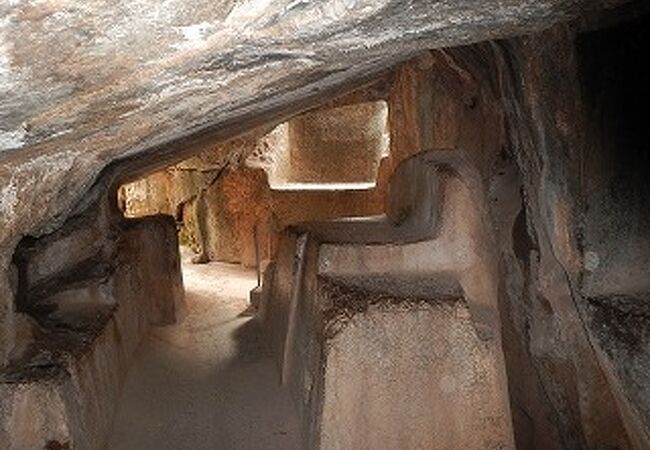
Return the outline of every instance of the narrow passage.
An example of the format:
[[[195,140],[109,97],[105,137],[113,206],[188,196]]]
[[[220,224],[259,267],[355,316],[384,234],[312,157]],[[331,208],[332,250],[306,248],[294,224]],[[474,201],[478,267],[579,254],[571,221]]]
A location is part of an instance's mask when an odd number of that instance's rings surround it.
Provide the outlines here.
[[[217,449],[290,450],[299,448],[298,422],[287,392],[279,387],[277,372],[268,352],[260,339],[256,323],[250,317],[242,315],[248,304],[248,292],[255,284],[255,272],[240,266],[213,262],[202,266],[189,263],[189,255],[183,255],[183,268],[188,314],[179,325],[154,328],[141,346],[127,377],[121,397],[108,450],[213,450]]]

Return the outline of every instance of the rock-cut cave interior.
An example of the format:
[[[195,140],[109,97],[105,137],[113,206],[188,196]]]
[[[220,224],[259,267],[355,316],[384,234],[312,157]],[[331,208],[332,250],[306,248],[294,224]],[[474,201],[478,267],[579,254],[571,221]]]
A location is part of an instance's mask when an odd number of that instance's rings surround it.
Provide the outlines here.
[[[650,3],[645,0],[5,0],[0,2],[0,450],[650,450]]]

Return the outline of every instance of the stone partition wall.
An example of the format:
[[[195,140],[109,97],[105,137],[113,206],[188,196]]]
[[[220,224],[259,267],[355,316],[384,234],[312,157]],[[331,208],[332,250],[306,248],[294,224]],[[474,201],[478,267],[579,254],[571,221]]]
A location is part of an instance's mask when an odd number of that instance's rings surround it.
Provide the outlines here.
[[[104,201],[83,213],[71,219],[58,232],[36,239],[24,239],[14,257],[16,280],[16,308],[19,327],[18,340],[9,364],[0,370],[0,448],[10,450],[24,450],[60,448],[102,450],[110,430],[121,386],[134,353],[151,325],[173,324],[183,315],[184,297],[175,224],[170,216],[153,216],[142,219],[125,219]]]
[[[278,233],[288,225],[311,220],[322,220],[345,216],[363,216],[381,213],[382,187],[374,187],[382,160],[388,156],[389,146],[386,101],[359,101],[371,98],[373,94],[353,92],[338,99],[330,105],[298,116],[270,130],[262,129],[222,144],[169,168],[123,186],[118,193],[119,202],[127,217],[138,217],[161,213],[174,215],[178,221],[181,243],[189,246],[201,256],[197,259],[226,261],[252,266],[256,263],[255,236],[257,236],[261,261],[269,259],[277,247]]]
[[[320,421],[319,449],[459,449],[477,450],[514,448],[511,421],[503,386],[503,370],[498,365],[500,348],[479,338],[468,305],[463,299],[430,293],[427,299],[395,297],[323,283],[317,303],[331,306],[325,312],[322,377],[320,417],[312,419]]]
[[[304,446],[309,449],[496,448],[515,448],[508,392],[508,383],[502,348],[493,246],[485,245],[491,234],[480,176],[459,150],[437,150],[419,153],[401,163],[390,181],[386,216],[305,224],[286,231],[276,263],[258,317],[266,328],[284,383],[293,394],[303,422]]]

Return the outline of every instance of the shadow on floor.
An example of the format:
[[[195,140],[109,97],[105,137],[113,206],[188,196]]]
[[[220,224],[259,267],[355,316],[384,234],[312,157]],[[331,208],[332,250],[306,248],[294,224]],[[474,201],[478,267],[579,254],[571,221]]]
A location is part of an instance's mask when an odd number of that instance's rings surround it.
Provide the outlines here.
[[[140,348],[125,383],[108,450],[230,450],[291,450],[300,448],[298,423],[288,392],[280,388],[277,371],[254,319],[241,313],[248,307],[247,292],[254,284],[254,273],[239,272],[236,266],[211,263],[206,265],[183,267],[189,311],[183,322],[177,325],[153,329]]]

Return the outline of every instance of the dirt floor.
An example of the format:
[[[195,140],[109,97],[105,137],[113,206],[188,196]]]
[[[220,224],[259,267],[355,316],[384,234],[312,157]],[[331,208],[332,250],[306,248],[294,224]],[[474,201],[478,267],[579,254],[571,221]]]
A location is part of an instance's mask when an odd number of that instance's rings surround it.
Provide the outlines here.
[[[290,450],[299,448],[298,423],[287,392],[280,388],[276,369],[265,346],[260,342],[255,323],[243,313],[248,305],[248,291],[256,285],[255,272],[239,266],[219,263],[195,265],[188,262],[189,254],[183,254],[183,273],[189,313],[179,325],[155,328],[143,343],[129,372],[121,398],[108,450],[154,450],[277,449]]]

